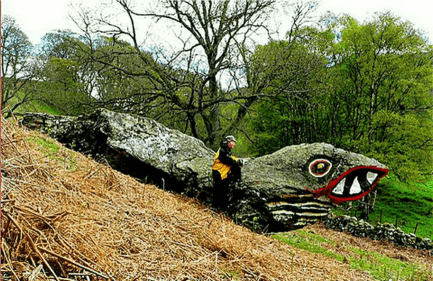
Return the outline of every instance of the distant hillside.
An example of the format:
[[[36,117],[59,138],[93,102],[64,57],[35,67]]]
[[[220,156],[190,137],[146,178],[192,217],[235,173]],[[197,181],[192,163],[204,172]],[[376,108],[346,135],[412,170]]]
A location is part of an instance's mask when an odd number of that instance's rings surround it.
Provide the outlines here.
[[[320,224],[306,227],[300,231],[269,236],[258,234],[236,224],[222,214],[215,212],[193,199],[163,191],[151,185],[143,184],[100,163],[67,149],[57,142],[43,135],[21,127],[11,119],[2,124],[2,279],[35,280],[72,280],[91,275],[93,280],[332,280],[383,280],[382,276],[402,278],[398,280],[433,280],[431,265],[433,260],[427,251],[401,248],[396,248],[387,243],[358,238],[326,229]],[[383,267],[382,260],[388,263]]]
[[[57,109],[52,105],[39,99],[35,99],[28,102],[22,104],[17,108],[15,109],[14,114],[17,115],[21,115],[27,112],[45,112],[51,114],[57,115],[58,114],[62,114],[61,110]],[[2,104],[2,112],[5,113],[9,113],[11,109],[12,108],[19,102],[23,99],[24,93],[20,92],[18,93],[11,99],[6,107]]]

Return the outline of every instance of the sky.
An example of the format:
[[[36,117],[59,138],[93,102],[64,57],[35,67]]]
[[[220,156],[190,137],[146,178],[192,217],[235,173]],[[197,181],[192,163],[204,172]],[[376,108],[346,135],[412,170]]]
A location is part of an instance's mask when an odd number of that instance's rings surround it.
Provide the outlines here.
[[[1,11],[2,15],[8,15],[13,17],[21,29],[29,38],[34,45],[40,43],[41,38],[47,33],[53,30],[59,30],[70,29],[77,32],[79,31],[69,16],[72,11],[70,4],[78,4],[85,1],[86,5],[98,5],[101,0],[3,0],[1,3]],[[317,11],[317,15],[323,14],[327,11],[331,11],[335,14],[347,13],[361,22],[362,22],[372,17],[375,12],[383,12],[390,11],[403,20],[412,22],[416,28],[424,31],[432,43],[433,41],[433,20],[431,19],[433,14],[433,8],[431,0],[328,0],[321,0]]]

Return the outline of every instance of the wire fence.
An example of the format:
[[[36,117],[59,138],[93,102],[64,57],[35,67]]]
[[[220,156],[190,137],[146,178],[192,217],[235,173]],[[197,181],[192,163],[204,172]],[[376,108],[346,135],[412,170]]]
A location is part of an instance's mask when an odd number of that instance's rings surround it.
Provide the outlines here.
[[[375,225],[378,223],[388,223],[393,224],[396,228],[399,227],[403,229],[407,232],[416,234],[417,233],[422,232],[423,236],[427,236],[433,239],[433,225],[425,225],[422,221],[418,220],[410,220],[410,218],[393,214],[394,215],[388,215],[385,213],[389,210],[380,206],[374,205],[370,202],[359,201],[355,202],[348,202],[343,205],[343,212],[347,215],[358,218],[370,223],[370,224]]]

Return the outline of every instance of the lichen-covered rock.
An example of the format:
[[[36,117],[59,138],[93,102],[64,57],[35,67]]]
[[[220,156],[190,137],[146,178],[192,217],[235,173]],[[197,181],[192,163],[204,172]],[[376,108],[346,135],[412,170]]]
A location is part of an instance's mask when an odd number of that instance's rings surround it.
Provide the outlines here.
[[[329,217],[331,205],[352,200],[358,200],[370,192],[381,178],[387,174],[388,169],[377,161],[355,153],[348,152],[325,143],[313,143],[286,147],[274,153],[249,160],[247,165],[242,169],[242,181],[231,187],[228,197],[228,205],[222,209],[235,220],[257,230],[261,229],[284,230],[302,227],[308,223]],[[196,197],[212,205],[215,192],[211,176],[211,165],[215,152],[208,148],[199,140],[168,128],[150,119],[133,115],[117,113],[106,110],[98,110],[91,114],[75,117],[55,116],[44,114],[26,114],[22,121],[24,125],[44,132],[73,149],[91,155],[96,159],[103,158],[115,168],[139,179],[152,182],[164,188]]]
[[[46,114],[29,113],[24,116],[22,123],[28,127],[46,133],[51,137],[56,139],[72,149],[88,154],[97,159],[103,158],[116,168],[130,174],[139,179],[147,179],[161,186],[165,183],[168,188],[177,189],[172,187],[180,182],[186,187],[193,186],[196,191],[198,186],[209,185],[211,176],[209,166],[213,158],[213,151],[205,146],[202,141],[184,134],[176,130],[172,130],[150,119],[127,114],[121,114],[106,110],[101,110],[87,116],[72,117],[64,116],[54,116]]]

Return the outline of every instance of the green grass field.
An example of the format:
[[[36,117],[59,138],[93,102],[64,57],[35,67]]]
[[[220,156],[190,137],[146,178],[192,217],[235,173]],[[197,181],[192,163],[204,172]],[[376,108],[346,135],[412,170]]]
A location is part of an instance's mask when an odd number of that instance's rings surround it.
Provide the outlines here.
[[[416,235],[424,238],[427,237],[433,240],[433,179],[425,183],[401,183],[396,177],[391,174],[386,178],[382,180],[378,186],[378,192],[375,207],[375,212],[370,214],[368,222],[375,226],[379,221],[391,223],[398,226],[406,233],[414,233],[415,229],[418,223]],[[360,212],[350,211],[344,211],[340,209],[334,209],[334,214],[343,215],[359,216]]]
[[[423,237],[428,237],[433,240],[433,180],[424,184],[420,183],[416,184],[406,184],[399,182],[391,176],[389,179],[385,179],[384,183],[387,188],[378,189],[378,199],[376,202],[376,212],[370,217],[373,224],[378,223],[382,212],[382,222],[396,223],[407,233],[413,233],[418,222],[417,235]]]
[[[23,114],[27,112],[39,112],[48,113],[54,115],[60,115],[61,113],[62,112],[56,109],[52,106],[39,100],[34,100],[27,103],[23,104],[18,107],[15,111],[14,113],[18,115]],[[2,113],[4,114],[9,112],[11,107],[15,104],[21,99],[22,95],[22,94],[18,93],[17,96],[13,97],[9,102],[10,106],[6,105],[2,105]]]

